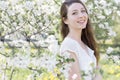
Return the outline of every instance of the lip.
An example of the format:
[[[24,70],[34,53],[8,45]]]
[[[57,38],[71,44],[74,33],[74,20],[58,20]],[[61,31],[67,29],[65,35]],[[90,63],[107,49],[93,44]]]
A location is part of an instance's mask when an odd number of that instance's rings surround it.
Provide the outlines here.
[[[85,23],[85,20],[79,20],[81,21],[78,21],[76,22],[82,24]]]

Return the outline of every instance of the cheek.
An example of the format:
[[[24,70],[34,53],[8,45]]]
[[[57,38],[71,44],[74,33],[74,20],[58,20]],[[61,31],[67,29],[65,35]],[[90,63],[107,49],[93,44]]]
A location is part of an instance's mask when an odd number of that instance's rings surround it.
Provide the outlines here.
[[[86,13],[84,16],[85,20],[88,20],[88,15]]]
[[[88,20],[89,16],[88,18],[88,14],[86,17],[86,20]]]
[[[70,24],[75,22],[76,20],[76,18],[71,16],[68,18],[68,20]]]
[[[87,22],[88,21],[88,17],[85,17],[85,21]]]
[[[83,21],[84,19],[87,24],[88,18],[88,17],[89,16],[85,15],[83,17]]]

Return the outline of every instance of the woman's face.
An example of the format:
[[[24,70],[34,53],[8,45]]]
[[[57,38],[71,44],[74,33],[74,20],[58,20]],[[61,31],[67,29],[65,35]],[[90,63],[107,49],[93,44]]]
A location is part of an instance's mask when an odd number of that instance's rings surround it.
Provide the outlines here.
[[[67,8],[68,10],[67,19],[64,20],[65,24],[67,24],[70,29],[78,29],[76,30],[81,29],[87,28],[86,27],[86,26],[88,18],[88,13],[87,15],[86,10],[82,4],[78,3],[74,3]]]

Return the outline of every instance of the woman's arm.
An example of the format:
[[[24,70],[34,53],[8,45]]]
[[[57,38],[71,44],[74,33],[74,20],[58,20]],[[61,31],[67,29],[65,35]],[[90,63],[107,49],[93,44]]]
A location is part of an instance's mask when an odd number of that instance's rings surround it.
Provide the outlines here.
[[[81,80],[80,70],[79,63],[78,59],[75,53],[73,52],[67,51],[70,53],[70,57],[74,59],[76,61],[72,62],[71,61],[71,65],[69,73],[69,80]]]

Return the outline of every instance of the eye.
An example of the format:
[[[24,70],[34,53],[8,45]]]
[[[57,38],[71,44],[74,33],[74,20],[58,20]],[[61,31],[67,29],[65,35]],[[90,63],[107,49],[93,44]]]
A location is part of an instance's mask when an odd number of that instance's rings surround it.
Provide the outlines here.
[[[73,12],[72,15],[77,15],[79,13],[77,12]]]

